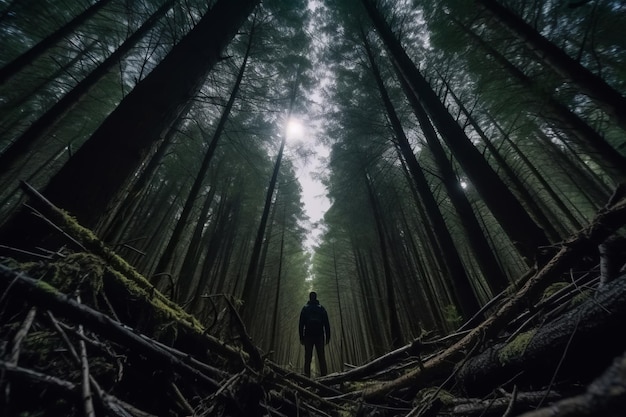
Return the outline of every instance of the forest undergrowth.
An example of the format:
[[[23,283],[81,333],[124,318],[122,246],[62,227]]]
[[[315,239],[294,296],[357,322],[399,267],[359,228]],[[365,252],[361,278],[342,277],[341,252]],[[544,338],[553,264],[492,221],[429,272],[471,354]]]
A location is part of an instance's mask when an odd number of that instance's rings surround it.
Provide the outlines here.
[[[471,416],[622,416],[626,401],[626,336],[622,328],[626,317],[626,250],[624,231],[626,220],[626,191],[620,187],[589,225],[558,245],[545,249],[533,268],[520,272],[520,280],[489,302],[473,319],[446,337],[431,338],[426,335],[401,348],[359,366],[345,365],[344,371],[312,380],[273,361],[271,352],[262,352],[250,337],[238,313],[236,300],[225,297],[215,304],[213,321],[204,325],[156,290],[149,282],[88,231],[52,205],[34,214],[54,228],[59,248],[11,248],[16,256],[0,260],[0,397],[3,416]]]

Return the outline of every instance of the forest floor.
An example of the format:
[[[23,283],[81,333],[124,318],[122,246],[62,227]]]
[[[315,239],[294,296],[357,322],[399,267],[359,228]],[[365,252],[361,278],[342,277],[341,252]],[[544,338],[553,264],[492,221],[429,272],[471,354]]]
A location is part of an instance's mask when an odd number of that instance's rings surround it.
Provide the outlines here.
[[[77,250],[41,253],[23,252],[0,260],[0,405],[2,415],[11,416],[441,416],[623,416],[626,412],[626,287],[624,229],[626,222],[626,197],[620,189],[587,227],[555,247],[545,249],[545,257],[505,292],[497,296],[457,332],[438,339],[424,337],[368,363],[313,380],[283,368],[269,360],[252,342],[231,300],[226,300],[220,323],[236,337],[227,339],[202,327],[198,321],[153,288],[151,284],[89,232],[51,206],[45,216]]]

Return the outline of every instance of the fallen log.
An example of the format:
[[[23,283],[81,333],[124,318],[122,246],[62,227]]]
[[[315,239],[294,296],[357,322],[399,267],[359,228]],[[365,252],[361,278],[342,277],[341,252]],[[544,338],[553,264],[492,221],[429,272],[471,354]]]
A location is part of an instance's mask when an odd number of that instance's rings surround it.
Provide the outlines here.
[[[622,417],[626,408],[626,352],[623,355],[615,359],[610,367],[598,378],[589,385],[585,393],[562,400],[543,408],[523,414],[519,417],[593,417],[597,416],[610,417]]]
[[[486,319],[458,342],[431,359],[424,362],[423,366],[413,369],[393,380],[380,383],[361,392],[366,401],[379,401],[391,392],[410,387],[417,389],[425,386],[432,381],[450,374],[455,364],[459,363],[465,356],[469,352],[486,341],[493,339],[511,320],[525,309],[530,300],[534,300],[543,290],[569,268],[585,253],[591,253],[610,236],[626,223],[626,199],[621,188],[614,194],[620,198],[612,198],[606,206],[598,212],[591,224],[563,243],[558,253],[535,274],[491,316]]]
[[[537,386],[548,385],[556,372],[560,378],[575,384],[586,384],[609,366],[612,360],[626,349],[626,334],[623,330],[623,324],[626,320],[626,275],[601,287],[596,294],[589,295],[587,299],[558,318],[539,327],[522,333],[508,343],[500,343],[490,347],[478,355],[466,361],[457,374],[457,382],[461,383],[465,391],[473,395],[485,395],[494,387],[508,381],[516,384],[522,389],[528,389],[530,384]]]
[[[219,389],[219,384],[215,378],[222,378],[226,375],[220,372],[214,375],[208,375],[188,365],[174,355],[135,333],[129,328],[105,315],[83,304],[78,303],[67,295],[59,292],[48,284],[28,277],[24,274],[12,270],[0,264],[0,276],[13,296],[18,296],[49,310],[58,315],[70,318],[77,323],[85,325],[93,331],[104,335],[109,339],[127,347],[130,352],[144,355],[155,362],[155,368],[158,369],[167,366],[213,391]]]

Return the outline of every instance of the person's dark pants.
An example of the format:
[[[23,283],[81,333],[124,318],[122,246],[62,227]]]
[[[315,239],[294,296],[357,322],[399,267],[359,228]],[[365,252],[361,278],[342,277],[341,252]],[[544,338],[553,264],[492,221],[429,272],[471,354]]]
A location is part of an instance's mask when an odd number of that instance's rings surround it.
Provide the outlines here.
[[[324,337],[323,335],[320,337],[313,338],[305,337],[304,340],[305,353],[304,374],[308,377],[310,377],[310,373],[311,363],[312,359],[313,347],[315,347],[319,364],[319,368],[321,376],[325,376],[327,373],[327,366],[325,357],[324,344]]]

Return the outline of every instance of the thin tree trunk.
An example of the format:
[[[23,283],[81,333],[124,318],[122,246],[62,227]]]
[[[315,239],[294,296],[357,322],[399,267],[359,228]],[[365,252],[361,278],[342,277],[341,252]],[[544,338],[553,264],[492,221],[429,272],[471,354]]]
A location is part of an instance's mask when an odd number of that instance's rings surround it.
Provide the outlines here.
[[[209,216],[209,211],[214,200],[215,192],[215,187],[211,187],[204,200],[203,206],[200,211],[188,249],[186,252],[178,275],[176,295],[175,299],[179,304],[184,305],[190,294],[195,277],[195,273],[197,269],[197,265],[200,260],[204,229]]]
[[[36,148],[44,140],[51,129],[89,92],[92,87],[108,73],[111,68],[118,64],[120,59],[137,44],[141,39],[175,3],[178,0],[169,0],[158,9],[149,19],[103,62],[59,100],[41,116],[0,155],[0,176],[10,175],[15,168],[22,165],[24,159],[30,151]]]
[[[492,56],[522,87],[536,95],[544,106],[538,114],[542,119],[547,119],[544,113],[546,109],[550,115],[557,120],[562,130],[569,136],[577,139],[577,141],[597,163],[607,171],[616,182],[626,179],[626,158],[622,155],[593,128],[576,114],[557,100],[534,81],[520,70],[495,49],[489,45],[479,36],[456,19],[452,19],[460,27],[485,50],[487,54]]]
[[[214,276],[211,272],[219,262],[217,254],[220,250],[222,240],[228,231],[229,220],[228,218],[232,209],[232,203],[229,199],[224,197],[220,202],[215,220],[212,223],[212,229],[209,234],[210,239],[206,247],[206,251],[199,282],[193,294],[188,310],[191,314],[195,314],[199,313],[203,310],[201,301],[203,293],[210,284]]]
[[[254,30],[253,24],[243,61],[241,65],[236,79],[228,100],[217,125],[204,156],[200,169],[196,176],[178,221],[158,264],[155,271],[157,273],[170,271],[171,263],[184,231],[188,224],[192,212],[200,192],[212,159],[229,117],[239,91],[244,75],[252,45]]]
[[[335,251],[335,243],[333,240],[331,243],[332,247],[333,261],[333,268],[336,287],[336,291],[338,306],[341,338],[339,352],[340,350],[340,363],[343,364],[347,354],[346,352],[347,348],[346,346],[347,340],[345,332],[343,312],[341,301],[342,297],[342,294],[340,290],[338,273],[336,252]]]
[[[140,81],[79,150],[51,180],[44,192],[50,201],[74,215],[81,224],[89,228],[94,227],[112,202],[161,138],[187,107],[188,102],[202,86],[207,75],[219,60],[221,52],[232,39],[259,0],[219,0],[186,36],[182,39],[147,77]],[[33,220],[27,211],[21,211],[21,215],[13,217],[0,232],[3,240],[16,246],[32,246],[46,240],[51,232]]]
[[[493,144],[476,120],[444,80],[444,82],[452,98],[459,108],[460,113],[464,115],[468,123],[481,138],[487,149],[496,161],[498,165],[504,172],[514,187],[513,188],[517,193],[526,207],[529,213],[546,232],[547,235],[554,241],[561,241],[561,236],[540,207],[535,198],[521,180],[501,154],[499,150]]]
[[[266,226],[272,203],[275,188],[282,161],[283,153],[286,141],[286,132],[283,132],[278,154],[276,160],[271,178],[268,187],[263,211],[257,232],[242,292],[242,299],[244,303],[242,307],[242,312],[247,323],[251,322],[248,319],[254,310],[255,305],[250,305],[246,306],[246,303],[253,304],[256,299],[253,295],[253,290],[257,281],[261,278],[258,273],[259,267],[259,260],[266,230]],[[297,72],[291,94],[287,120],[291,115],[299,85],[299,80],[300,74]]]
[[[283,256],[284,258],[285,226],[285,222],[286,218],[285,214],[286,208],[286,201],[283,207],[282,229],[281,234],[280,247],[278,263],[278,270],[276,278],[276,285],[271,325],[269,349],[270,352],[274,350],[275,344],[277,337],[277,326],[279,319],[279,304],[282,275],[284,261]]]
[[[18,109],[33,98],[39,91],[43,90],[46,85],[55,80],[68,73],[70,68],[90,54],[98,43],[98,42],[94,40],[78,51],[76,55],[69,61],[64,63],[56,71],[42,79],[38,79],[39,83],[35,84],[29,85],[27,91],[14,98],[4,99],[8,100],[0,104],[0,108],[7,113],[12,110]]]
[[[398,116],[389,97],[365,34],[362,31],[361,36],[382,101],[391,124],[400,150],[426,210],[427,216],[435,231],[445,260],[444,264],[452,281],[455,290],[456,300],[463,313],[464,317],[468,318],[481,308],[475,296],[471,284],[451,235],[435,199],[430,189],[426,178],[412,150],[408,139],[405,134]],[[426,133],[426,126],[422,125],[422,129]]]
[[[429,149],[435,160],[448,195],[458,215],[475,258],[485,279],[488,283],[493,293],[498,293],[508,286],[508,279],[500,267],[480,225],[455,173],[431,123],[426,112],[415,95],[411,91],[409,85],[399,72],[398,68],[394,66],[403,89],[417,119],[428,145]],[[455,287],[458,293],[465,294],[472,288],[466,271],[462,271],[468,283],[457,288],[457,279],[464,278],[451,271],[452,278],[455,282]],[[462,306],[465,318],[470,318],[479,308],[477,301],[473,304],[473,311],[469,311]],[[400,146],[410,151],[410,145],[405,136],[400,142]],[[441,239],[441,233],[437,234]],[[460,263],[460,257],[457,253],[458,258]],[[411,150],[411,155],[415,158]],[[446,253],[446,249],[441,249]]]
[[[517,154],[539,182],[545,191],[549,194],[553,201],[573,226],[574,230],[566,229],[569,233],[581,229],[583,226],[564,203],[562,199],[557,194],[547,181],[546,179],[537,168],[514,142],[510,137],[510,136],[493,117],[489,116],[491,122],[501,134],[504,139],[509,146],[514,149]]]
[[[390,54],[391,58],[428,113],[434,124],[441,134],[477,190],[521,255],[526,258],[528,263],[532,263],[538,247],[549,246],[549,241],[544,232],[533,220],[507,187],[488,164],[459,126],[406,53],[372,0],[361,0]]]
[[[242,313],[245,313],[244,320],[248,323],[255,310],[255,305],[256,298],[253,294],[253,290],[261,278],[258,273],[260,267],[259,262],[262,247],[265,236],[267,222],[272,204],[273,197],[278,175],[282,160],[286,137],[287,136],[283,135],[271,178],[268,187],[264,207],[254,243],[249,265],[244,284],[241,299],[249,304],[242,308]]]
[[[61,40],[72,33],[76,28],[80,26],[93,16],[112,0],[100,0],[85,10],[69,22],[51,34],[24,53],[0,69],[0,85],[3,85],[7,80],[32,63],[36,59],[45,53],[48,49]]]
[[[617,125],[626,131],[626,98],[608,84],[600,77],[590,71],[568,55],[560,48],[541,35],[538,31],[513,12],[499,3],[495,0],[476,0],[481,5],[492,14],[499,23],[526,44],[527,48],[537,56],[539,60],[549,66],[558,74],[576,84],[580,90],[598,105]]]
[[[387,308],[391,338],[391,348],[395,349],[404,345],[404,337],[401,328],[397,310],[397,305],[395,293],[395,286],[393,280],[393,275],[391,269],[384,229],[382,222],[382,212],[380,208],[369,175],[366,175],[366,183],[370,202],[373,212],[381,254],[385,280],[385,288]]]

